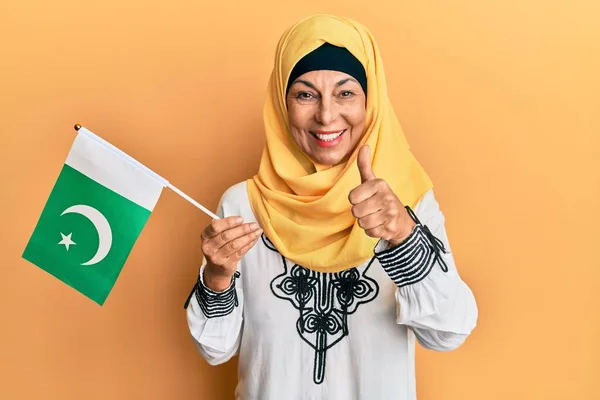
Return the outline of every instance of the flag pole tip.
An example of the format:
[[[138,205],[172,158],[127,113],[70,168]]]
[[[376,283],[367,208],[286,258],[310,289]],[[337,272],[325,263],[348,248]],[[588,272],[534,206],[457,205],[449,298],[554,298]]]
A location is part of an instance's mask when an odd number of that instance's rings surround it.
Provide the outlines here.
[[[78,131],[80,130],[81,126],[80,124],[75,124],[74,127],[75,130]]]

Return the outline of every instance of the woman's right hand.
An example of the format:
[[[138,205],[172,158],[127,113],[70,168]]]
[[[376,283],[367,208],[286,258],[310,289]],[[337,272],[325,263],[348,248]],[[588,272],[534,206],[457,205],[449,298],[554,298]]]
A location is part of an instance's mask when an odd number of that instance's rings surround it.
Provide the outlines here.
[[[242,257],[254,246],[260,236],[262,231],[257,223],[244,223],[241,217],[232,216],[220,219],[214,220],[205,228],[201,235],[202,241],[202,251],[207,261],[204,271],[203,278],[204,284],[213,291],[220,292],[228,288],[237,269],[237,264]]]

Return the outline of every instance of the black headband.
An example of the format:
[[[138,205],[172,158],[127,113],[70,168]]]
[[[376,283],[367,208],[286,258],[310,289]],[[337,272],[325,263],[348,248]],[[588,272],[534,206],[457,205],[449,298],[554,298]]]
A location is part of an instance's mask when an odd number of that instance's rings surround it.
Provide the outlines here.
[[[286,94],[291,86],[298,77],[308,72],[318,70],[333,70],[343,72],[351,76],[357,80],[362,87],[366,96],[367,93],[367,81],[365,69],[358,59],[349,51],[345,48],[332,45],[328,43],[325,43],[305,56],[294,66],[287,83]]]

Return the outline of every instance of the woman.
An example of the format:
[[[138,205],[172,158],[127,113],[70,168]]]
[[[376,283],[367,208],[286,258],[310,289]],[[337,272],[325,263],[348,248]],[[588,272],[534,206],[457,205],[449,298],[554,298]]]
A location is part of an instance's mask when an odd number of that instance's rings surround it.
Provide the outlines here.
[[[459,277],[445,232],[444,217],[433,194],[431,181],[410,152],[387,95],[383,65],[375,40],[364,26],[351,20],[325,15],[308,17],[285,32],[279,43],[264,110],[266,144],[257,175],[226,190],[217,209],[221,219],[212,221],[202,233],[202,250],[205,257],[197,282],[186,306],[190,332],[202,356],[212,365],[223,363],[239,353],[239,381],[236,391],[237,399],[415,399],[414,352],[415,340],[428,349],[447,351],[460,347],[476,325],[477,307],[470,288]]]

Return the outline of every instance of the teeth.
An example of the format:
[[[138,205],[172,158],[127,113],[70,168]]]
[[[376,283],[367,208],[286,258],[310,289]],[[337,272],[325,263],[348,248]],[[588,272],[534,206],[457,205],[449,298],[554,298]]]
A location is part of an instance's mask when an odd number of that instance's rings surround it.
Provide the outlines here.
[[[341,131],[336,133],[330,134],[315,134],[315,135],[319,140],[326,141],[333,141],[343,133],[343,131]]]

